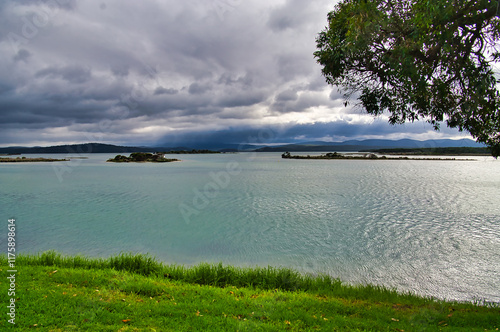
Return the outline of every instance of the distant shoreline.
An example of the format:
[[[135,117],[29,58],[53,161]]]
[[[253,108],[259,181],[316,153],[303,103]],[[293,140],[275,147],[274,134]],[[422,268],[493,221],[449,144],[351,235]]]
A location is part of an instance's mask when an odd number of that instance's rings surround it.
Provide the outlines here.
[[[305,155],[292,155],[288,152],[284,152],[281,157],[284,159],[295,159],[318,160],[429,160],[440,161],[438,160],[447,161],[475,161],[475,159],[467,159],[445,158],[410,158],[406,156],[394,157],[379,156],[373,153],[366,153],[362,155],[357,156],[341,154],[335,152],[317,156]]]
[[[24,157],[10,158],[6,158],[0,157],[0,163],[11,163],[30,162],[54,162],[67,161],[71,161],[68,159],[63,159],[43,158],[28,158]]]
[[[359,152],[369,152],[381,154],[394,155],[428,155],[451,156],[487,156],[492,154],[488,148],[464,147],[435,147],[433,148],[396,148],[374,149],[363,150]]]
[[[375,149],[409,149],[428,150],[451,149],[459,149],[460,151],[445,153],[455,155],[472,153],[468,149],[472,147],[484,151],[478,151],[481,155],[486,152],[485,147],[469,139],[450,140],[452,139],[427,140],[421,141],[408,139],[394,140],[373,139],[369,140],[351,140],[340,142],[308,141],[297,143],[289,143],[263,144],[251,143],[245,144],[230,142],[216,142],[210,145],[205,142],[193,142],[194,146],[190,146],[182,144],[175,146],[123,146],[99,143],[91,143],[71,144],[52,146],[42,146],[24,147],[20,146],[0,147],[0,154],[71,154],[104,153],[163,152],[167,154],[191,154],[214,153],[241,152],[283,152],[287,151],[294,152],[325,152],[335,151],[342,152],[367,151],[371,152]]]

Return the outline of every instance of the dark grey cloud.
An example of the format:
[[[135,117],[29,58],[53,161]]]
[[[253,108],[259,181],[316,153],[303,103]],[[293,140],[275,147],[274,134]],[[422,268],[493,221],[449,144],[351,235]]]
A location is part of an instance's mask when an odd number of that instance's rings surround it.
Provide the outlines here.
[[[77,65],[72,65],[64,67],[50,67],[42,69],[35,73],[34,78],[42,78],[46,77],[51,78],[62,78],[70,83],[74,83],[78,84],[80,83],[84,83],[90,80],[91,76],[91,69],[87,68]]]
[[[276,96],[275,100],[279,102],[292,101],[294,101],[298,99],[298,95],[296,90],[294,89],[289,89],[280,93]]]
[[[167,94],[171,95],[179,93],[178,92],[178,90],[171,88],[165,88],[161,86],[160,86],[156,88],[154,92],[155,95]]]
[[[113,74],[114,75],[120,77],[124,77],[128,76],[129,72],[129,66],[125,64],[120,64],[116,65],[112,65],[111,67],[111,71]]]
[[[247,87],[251,86],[252,82],[253,82],[252,73],[248,72],[243,76],[233,77],[229,74],[227,73],[223,73],[218,80],[217,83],[226,85],[227,86],[234,86],[236,85],[242,87]]]
[[[257,105],[262,102],[266,100],[266,96],[263,92],[257,91],[247,91],[249,92],[242,91],[238,91],[232,93],[224,94],[218,97],[214,104],[217,106],[225,108],[233,108],[247,106],[252,106]],[[246,116],[243,113],[242,116]]]
[[[27,4],[38,5],[42,4],[49,8],[53,10],[60,10],[58,9],[65,10],[74,10],[77,8],[78,0],[21,0],[20,3]]]
[[[17,62],[18,61],[22,61],[27,62],[28,59],[31,55],[32,54],[28,51],[24,49],[20,49],[17,53],[13,58],[13,60]]]
[[[0,2],[0,131],[0,145],[34,144],[41,145],[94,139],[106,142],[141,145],[159,141],[172,136],[238,139],[264,126],[282,130],[280,140],[296,137],[331,137],[326,128],[363,135],[362,131],[369,126],[381,135],[398,135],[368,123],[363,113],[351,106],[344,108],[341,94],[326,84],[312,55],[315,50],[315,36],[326,26],[326,14],[335,5],[328,0],[242,1],[237,0],[143,1],[108,0],[104,1],[62,0],[8,0]],[[419,135],[427,130],[406,131],[407,135]],[[395,131],[403,132],[408,128],[396,127]],[[346,133],[335,137],[353,137]]]
[[[211,88],[212,87],[208,84],[205,84],[193,83],[189,86],[188,90],[190,94],[199,95],[197,94],[202,94],[210,90]]]
[[[349,140],[359,140],[377,138],[403,139],[406,134],[419,134],[432,130],[431,126],[424,126],[420,123],[406,124],[403,132],[400,127],[391,125],[384,121],[376,120],[370,126],[360,123],[350,123],[346,121],[322,122],[307,124],[299,124],[293,123],[255,127],[251,126],[232,127],[221,130],[179,132],[167,135],[157,142],[157,146],[192,146],[196,145],[209,147],[226,143],[230,143],[244,146],[248,144],[261,145],[292,143],[301,143],[311,141],[326,141],[337,142]],[[447,134],[453,135],[454,130],[446,129]]]
[[[286,2],[278,6],[274,7],[269,16],[268,25],[273,31],[282,31],[288,29],[292,30],[301,28],[305,25],[314,24],[314,20],[317,16],[310,2],[299,0],[287,0]]]

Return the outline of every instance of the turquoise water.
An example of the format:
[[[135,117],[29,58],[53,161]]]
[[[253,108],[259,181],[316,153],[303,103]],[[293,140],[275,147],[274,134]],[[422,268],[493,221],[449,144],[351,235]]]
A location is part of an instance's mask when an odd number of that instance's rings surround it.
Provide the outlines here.
[[[203,261],[228,263],[241,266],[272,265],[292,267],[304,272],[329,274],[349,283],[372,283],[433,297],[460,300],[482,300],[500,302],[500,162],[488,157],[475,157],[478,161],[320,160],[285,160],[275,153],[239,153],[218,155],[174,155],[183,162],[160,164],[117,164],[104,162],[115,154],[87,154],[87,158],[58,163],[0,164],[0,215],[6,220],[13,217],[17,219],[17,248],[22,252],[37,252],[52,249],[70,254],[104,257],[121,252],[151,253],[164,262],[190,265]],[[6,248],[6,230],[0,238],[0,248]]]

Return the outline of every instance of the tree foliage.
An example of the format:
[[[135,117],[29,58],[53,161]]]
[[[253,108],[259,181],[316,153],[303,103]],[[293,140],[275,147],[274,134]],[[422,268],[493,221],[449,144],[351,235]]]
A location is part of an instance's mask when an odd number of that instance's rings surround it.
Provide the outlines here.
[[[475,0],[342,0],[328,16],[328,27],[317,36],[317,50],[314,54],[328,83],[339,86],[343,90],[346,102],[355,94],[368,114],[378,115],[387,112],[391,125],[422,119],[428,121],[437,130],[444,120],[449,127],[467,131],[479,142],[486,143],[495,157],[500,156],[500,97],[493,67],[500,57],[495,47],[500,35],[500,24],[497,15],[499,1]]]

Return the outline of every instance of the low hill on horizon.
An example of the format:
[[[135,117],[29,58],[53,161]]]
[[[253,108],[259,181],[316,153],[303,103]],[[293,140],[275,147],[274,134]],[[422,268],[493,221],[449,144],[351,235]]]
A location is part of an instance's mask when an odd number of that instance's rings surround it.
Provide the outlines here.
[[[69,154],[76,153],[122,153],[145,152],[192,150],[191,148],[179,147],[174,148],[154,147],[141,147],[121,146],[109,144],[97,143],[84,143],[82,144],[63,145],[43,147],[12,147],[0,148],[0,154],[37,154],[52,153],[50,154],[63,153]]]
[[[324,142],[320,141],[308,142],[304,142],[296,144],[282,144],[263,147],[259,146],[243,145],[222,143],[207,147],[201,143],[205,148],[225,152],[249,151],[264,152],[315,152],[348,151],[358,151],[370,149],[403,148],[426,148],[449,147],[484,147],[486,146],[469,139],[451,140],[452,139],[429,140],[421,141],[409,139],[393,140],[371,139],[369,140],[350,140],[342,142]],[[69,154],[74,153],[119,153],[171,151],[189,151],[200,148],[197,144],[192,147],[156,147],[134,146],[123,146],[99,143],[85,143],[81,144],[62,145],[43,147],[38,146],[34,147],[8,147],[0,148],[0,154],[41,154],[48,153],[52,154],[63,153]]]
[[[296,144],[290,144],[264,147],[256,149],[255,151],[260,152],[330,152],[333,150],[347,152],[345,151],[353,152],[372,149],[403,148],[421,148],[456,147],[484,147],[486,146],[469,139],[465,139],[455,140],[449,139],[429,140],[421,141],[409,139],[394,140],[374,139],[369,140],[350,140],[342,142],[308,142]]]

